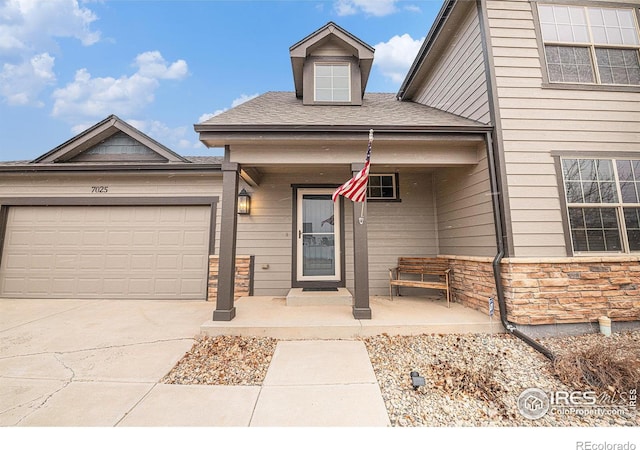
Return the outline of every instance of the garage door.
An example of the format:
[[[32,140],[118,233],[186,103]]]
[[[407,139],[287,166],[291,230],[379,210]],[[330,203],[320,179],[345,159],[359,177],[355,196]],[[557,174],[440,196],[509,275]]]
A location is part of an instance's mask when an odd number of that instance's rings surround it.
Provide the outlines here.
[[[9,208],[0,273],[0,295],[4,297],[29,298],[108,298],[131,299],[204,299],[206,293],[209,235],[210,206],[119,206],[33,207],[17,206]]]

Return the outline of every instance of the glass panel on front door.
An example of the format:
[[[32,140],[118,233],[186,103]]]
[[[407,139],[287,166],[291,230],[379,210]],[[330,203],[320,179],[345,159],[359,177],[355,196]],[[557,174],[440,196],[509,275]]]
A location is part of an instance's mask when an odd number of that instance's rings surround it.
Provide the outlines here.
[[[298,280],[337,280],[340,274],[339,259],[339,224],[338,209],[332,200],[331,193],[303,189],[299,196],[298,235],[298,254],[299,258],[298,265]]]

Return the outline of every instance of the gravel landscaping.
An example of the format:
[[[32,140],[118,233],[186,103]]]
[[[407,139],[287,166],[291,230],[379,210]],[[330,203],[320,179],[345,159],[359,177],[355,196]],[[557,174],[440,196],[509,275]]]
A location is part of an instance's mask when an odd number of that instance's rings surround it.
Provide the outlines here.
[[[606,390],[592,388],[575,380],[572,386],[565,384],[556,376],[551,362],[520,340],[506,334],[454,334],[447,335],[392,336],[383,335],[362,339],[368,351],[392,425],[398,427],[437,426],[640,426],[640,418],[635,408],[629,406],[628,393],[621,399]],[[162,382],[182,384],[260,385],[265,376],[278,340],[269,338],[217,336],[200,338]],[[536,420],[526,419],[518,410],[518,397],[527,388],[537,388],[547,393],[596,390],[596,409],[578,405],[577,410],[551,408],[547,414]],[[623,356],[638,366],[640,359],[640,330],[606,337],[596,334],[573,337],[547,338],[539,341],[558,355],[581,350],[605,343],[611,348],[631,350]],[[416,371],[425,378],[425,386],[413,390],[410,371]]]
[[[364,339],[393,426],[628,426],[639,426],[640,421],[635,410],[624,406],[615,405],[616,412],[620,409],[621,415],[601,415],[568,413],[549,413],[537,420],[526,419],[519,411],[517,405],[518,398],[525,389],[536,388],[549,393],[559,391],[571,392],[577,389],[561,383],[554,375],[552,363],[519,339],[506,334],[486,335],[427,335],[404,337],[386,335]],[[578,337],[545,339],[544,344],[554,352],[563,352],[573,348],[588,346],[603,340],[604,336],[594,334]],[[616,336],[618,343],[629,343],[635,346],[637,359],[640,355],[640,331]],[[413,390],[409,374],[415,370],[425,377],[426,386]]]

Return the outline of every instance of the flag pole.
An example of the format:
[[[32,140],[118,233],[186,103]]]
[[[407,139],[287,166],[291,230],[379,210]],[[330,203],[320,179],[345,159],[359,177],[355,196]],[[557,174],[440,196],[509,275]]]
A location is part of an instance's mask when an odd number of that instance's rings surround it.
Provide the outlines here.
[[[361,210],[361,214],[359,219],[359,223],[362,225],[364,223],[365,217],[365,206],[367,202],[367,190],[368,190],[365,186],[364,196],[365,194],[364,200],[362,203]],[[370,146],[372,142],[374,138],[373,136],[375,130],[371,129],[370,128],[369,133],[369,144]],[[367,180],[367,187],[368,185],[368,178]]]

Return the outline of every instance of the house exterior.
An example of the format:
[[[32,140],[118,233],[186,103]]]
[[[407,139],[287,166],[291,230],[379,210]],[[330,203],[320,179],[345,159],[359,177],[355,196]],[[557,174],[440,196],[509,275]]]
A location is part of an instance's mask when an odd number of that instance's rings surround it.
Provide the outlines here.
[[[291,46],[293,92],[269,92],[195,126],[201,141],[209,147],[225,147],[224,158],[184,158],[112,116],[32,162],[0,164],[0,297],[198,298],[215,302],[214,320],[233,320],[237,297],[252,295],[292,298],[306,290],[335,290],[346,295],[355,319],[371,319],[370,295],[389,295],[388,271],[400,256],[437,257],[447,260],[451,269],[452,301],[488,313],[490,298],[498,299],[503,318],[518,326],[588,324],[605,315],[618,322],[640,321],[640,2],[490,0],[466,1],[446,0],[398,94],[371,93],[366,90],[375,50],[332,21]],[[367,203],[331,198],[335,189],[363,168],[370,129],[374,129]],[[242,212],[238,205],[249,197],[250,209]]]
[[[246,186],[265,209],[227,226],[229,240],[237,231],[237,244],[245,254],[251,251],[252,233],[261,233],[264,247],[256,251],[256,292],[276,296],[305,279],[295,274],[297,239],[304,239],[304,231],[293,225],[290,236],[272,224],[265,235],[260,225],[275,218],[294,223],[295,212],[289,204],[276,215],[265,188],[278,189],[277,199],[293,199],[308,182],[335,186],[357,169],[367,127],[376,130],[371,172],[398,181],[400,203],[372,200],[367,203],[367,236],[358,238],[357,212],[348,201],[342,205],[346,272],[339,281],[355,291],[354,315],[358,318],[358,293],[384,295],[387,270],[398,256],[438,256],[449,259],[453,272],[453,298],[462,304],[488,312],[488,299],[497,295],[505,302],[508,319],[518,325],[548,325],[588,323],[605,314],[617,321],[637,321],[640,317],[639,202],[640,118],[638,3],[513,1],[446,1],[395,100],[381,105],[382,117],[368,115],[383,97],[365,93],[360,104],[354,93],[364,89],[369,62],[367,47],[332,23],[290,48],[297,95],[271,93],[195,127],[205,145],[225,145],[227,168],[232,172],[248,167],[264,177]],[[342,75],[352,80],[350,94],[329,104],[324,96],[321,64],[335,67],[351,58],[352,62]],[[369,272],[358,274],[357,250],[366,244]],[[286,248],[277,266],[267,263],[268,276],[259,262]],[[219,317],[232,317],[232,300],[221,306]],[[460,146],[475,141],[474,156]],[[448,126],[434,119],[443,112]],[[301,181],[289,178],[291,173],[304,174]],[[359,287],[359,279],[369,277],[366,287]],[[333,73],[333,82],[339,85],[340,77]]]

